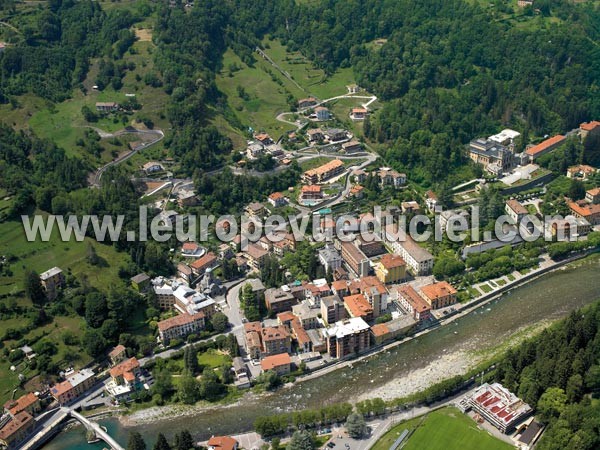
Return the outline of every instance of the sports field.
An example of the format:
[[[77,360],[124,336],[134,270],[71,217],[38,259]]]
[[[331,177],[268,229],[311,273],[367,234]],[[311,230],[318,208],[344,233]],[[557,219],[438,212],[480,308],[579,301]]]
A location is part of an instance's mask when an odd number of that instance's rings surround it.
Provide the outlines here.
[[[405,429],[413,431],[404,446],[403,450],[503,450],[508,450],[514,447],[492,436],[486,431],[478,427],[476,423],[457,409],[452,407],[448,407],[433,412],[425,416],[410,420],[397,425],[390,430],[374,445],[373,450],[388,450]]]

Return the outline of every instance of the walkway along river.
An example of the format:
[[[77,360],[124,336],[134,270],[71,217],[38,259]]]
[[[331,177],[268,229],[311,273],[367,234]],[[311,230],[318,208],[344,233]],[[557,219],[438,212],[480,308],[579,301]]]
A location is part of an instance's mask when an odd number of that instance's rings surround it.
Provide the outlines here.
[[[565,316],[571,311],[600,298],[600,257],[595,255],[564,268],[554,271],[510,292],[451,324],[437,329],[412,341],[353,365],[269,394],[260,396],[248,395],[233,405],[188,410],[185,414],[172,411],[165,412],[163,416],[154,417],[152,421],[125,427],[116,418],[103,421],[112,436],[125,445],[129,431],[139,430],[150,444],[161,431],[168,437],[182,429],[189,429],[197,440],[207,439],[213,434],[233,434],[250,430],[256,416],[298,409],[313,408],[332,403],[357,400],[368,397],[394,398],[419,388],[420,381],[425,377],[430,380],[440,380],[465,371],[476,352],[495,347],[532,326],[544,324]],[[47,450],[70,450],[95,448],[85,444],[85,429],[66,430],[43,448]]]

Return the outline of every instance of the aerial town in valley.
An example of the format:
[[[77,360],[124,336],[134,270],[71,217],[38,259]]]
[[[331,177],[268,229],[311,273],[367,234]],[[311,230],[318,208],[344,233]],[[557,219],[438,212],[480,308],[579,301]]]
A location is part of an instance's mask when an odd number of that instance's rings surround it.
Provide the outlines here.
[[[550,2],[515,0],[506,4],[467,2],[289,1],[36,2],[0,1],[0,450],[77,450],[88,444],[107,450],[417,450],[600,449],[600,283],[600,107],[597,99],[600,20],[597,2]]]

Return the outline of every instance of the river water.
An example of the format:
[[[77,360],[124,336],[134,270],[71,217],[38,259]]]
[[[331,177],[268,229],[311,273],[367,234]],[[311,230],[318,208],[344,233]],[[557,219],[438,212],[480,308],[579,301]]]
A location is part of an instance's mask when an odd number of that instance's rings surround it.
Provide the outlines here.
[[[443,366],[436,367],[435,361],[456,353],[471,352],[496,346],[525,328],[564,317],[571,311],[600,298],[600,257],[594,256],[545,275],[523,286],[512,290],[503,296],[448,325],[437,329],[412,341],[353,365],[295,385],[264,396],[247,396],[242,398],[238,404],[209,409],[192,416],[176,417],[133,427],[123,427],[117,419],[112,418],[101,422],[118,441],[126,445],[128,432],[135,430],[140,431],[151,447],[157,433],[162,432],[168,437],[183,429],[189,429],[196,439],[206,439],[214,434],[233,434],[250,430],[254,419],[258,416],[280,411],[291,411],[295,409],[316,408],[327,404],[355,400],[360,397],[392,389],[396,383],[402,383],[409,373],[423,368],[442,379],[448,376]],[[52,441],[45,446],[44,450],[79,450],[106,447],[100,442],[93,447],[86,444],[84,430],[79,427],[61,433]]]

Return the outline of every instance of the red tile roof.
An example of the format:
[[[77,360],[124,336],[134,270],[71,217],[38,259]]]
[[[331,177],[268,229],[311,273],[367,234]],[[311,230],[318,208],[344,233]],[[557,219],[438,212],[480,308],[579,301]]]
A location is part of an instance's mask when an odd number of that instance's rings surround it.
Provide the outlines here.
[[[556,135],[526,150],[526,153],[531,156],[533,156],[548,149],[550,147],[558,144],[566,139],[566,137],[562,135]]]
[[[190,266],[194,269],[199,270],[199,271],[207,268],[214,264],[217,259],[216,255],[214,253],[210,252],[205,255],[192,263]]]
[[[4,406],[5,409],[10,412],[10,414],[14,416],[30,407],[32,405],[39,401],[38,397],[32,393],[28,393],[15,400],[10,400],[5,403]]]
[[[581,123],[580,125],[580,129],[587,131],[591,131],[595,129],[596,127],[600,126],[600,121],[592,121],[588,123]]]
[[[457,292],[457,290],[445,281],[440,282],[425,286],[421,287],[421,292],[428,298],[432,300],[450,295],[455,295]]]
[[[221,450],[233,450],[237,444],[236,440],[229,436],[213,436],[208,440],[207,445],[216,449]]]
[[[132,373],[135,369],[140,367],[138,360],[134,357],[131,358],[120,363],[114,367],[110,369],[109,373],[112,378],[116,378],[120,376],[124,376],[128,373]]]
[[[191,315],[187,313],[178,315],[174,317],[158,322],[158,329],[161,331],[165,331],[174,327],[183,325],[188,324],[205,317],[204,313],[198,311],[198,313]]]
[[[278,367],[291,364],[291,359],[289,353],[281,353],[264,358],[261,362],[261,368],[265,371],[272,370]]]
[[[392,269],[397,267],[406,266],[406,263],[402,257],[398,255],[394,254],[386,254],[381,258],[380,262],[384,268],[388,269]]]
[[[364,317],[369,315],[373,313],[373,309],[369,303],[362,294],[357,294],[350,296],[344,297],[344,302],[351,315],[354,317]]]

